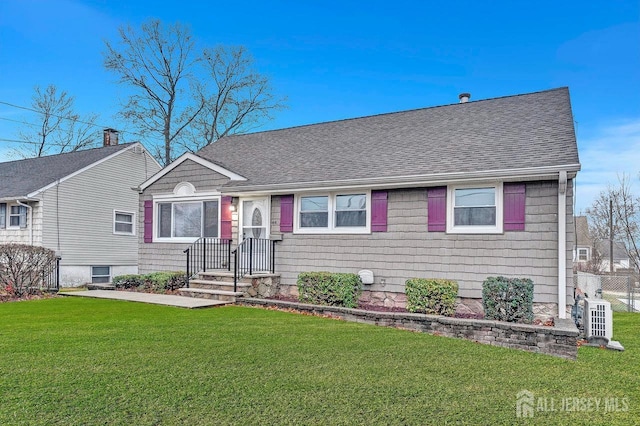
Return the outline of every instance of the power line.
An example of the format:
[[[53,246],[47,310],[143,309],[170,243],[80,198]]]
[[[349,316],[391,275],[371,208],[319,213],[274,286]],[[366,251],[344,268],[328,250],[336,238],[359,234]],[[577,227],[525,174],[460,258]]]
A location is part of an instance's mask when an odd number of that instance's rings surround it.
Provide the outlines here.
[[[110,128],[112,127],[98,124],[94,122],[88,122],[80,120],[76,118],[48,113],[48,115],[54,117],[65,120],[70,120],[74,121],[78,123],[85,124],[91,126],[105,129]],[[5,105],[10,107],[24,110],[44,115],[46,113],[31,108],[14,104],[4,101],[0,101],[0,104]],[[137,136],[141,138],[145,138],[145,135],[130,131],[124,131],[117,131],[120,133],[128,133],[132,135]],[[32,123],[24,122],[20,122],[20,123],[39,127],[39,125]],[[20,121],[0,117],[5,120],[18,122]]]
[[[40,125],[34,123],[30,123],[25,121],[17,120],[4,117],[0,117],[0,120],[3,120],[27,125],[35,127],[40,127]]]

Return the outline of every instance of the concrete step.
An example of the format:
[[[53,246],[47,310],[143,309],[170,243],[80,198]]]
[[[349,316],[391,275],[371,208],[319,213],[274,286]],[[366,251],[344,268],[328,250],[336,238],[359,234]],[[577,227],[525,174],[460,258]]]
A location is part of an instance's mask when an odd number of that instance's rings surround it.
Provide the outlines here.
[[[189,287],[192,288],[204,289],[232,291],[234,286],[233,282],[223,281],[208,279],[191,279],[189,282]],[[246,291],[251,285],[250,283],[242,282],[238,282],[236,288],[237,286],[238,291]]]
[[[204,299],[216,300],[225,301],[231,303],[235,302],[236,297],[243,297],[243,292],[237,292],[221,290],[217,290],[197,288],[181,288],[179,291],[179,295],[189,297],[194,297]]]

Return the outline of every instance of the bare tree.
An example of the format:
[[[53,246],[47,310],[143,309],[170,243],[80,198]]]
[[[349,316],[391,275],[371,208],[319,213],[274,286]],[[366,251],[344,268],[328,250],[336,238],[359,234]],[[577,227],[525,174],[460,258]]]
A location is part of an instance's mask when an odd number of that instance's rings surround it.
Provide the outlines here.
[[[187,149],[196,150],[208,145],[229,134],[243,133],[256,129],[265,121],[272,118],[272,113],[285,107],[286,98],[279,98],[274,95],[268,78],[254,70],[254,60],[244,47],[240,46],[219,46],[203,50],[203,63],[206,73],[206,81],[211,83],[198,86],[200,96],[205,106],[194,122],[191,144]]]
[[[18,137],[24,142],[13,151],[15,155],[22,158],[41,157],[47,155],[75,151],[95,146],[98,140],[98,134],[95,129],[95,122],[98,116],[93,114],[83,117],[74,112],[74,98],[65,91],[59,91],[55,85],[50,85],[44,90],[37,86],[34,89],[31,108],[38,113],[38,124],[18,132]]]
[[[162,146],[151,143],[154,147],[156,156],[166,165],[172,161],[172,144],[191,123],[203,108],[202,103],[194,105],[188,101],[192,98],[189,87],[192,77],[191,73],[197,60],[193,54],[194,43],[189,29],[178,23],[166,27],[158,20],[152,20],[143,24],[139,33],[130,26],[119,28],[120,46],[105,41],[107,50],[104,54],[104,66],[119,76],[119,82],[133,87],[134,91],[121,111],[123,118],[132,122],[142,134],[162,136]]]
[[[610,185],[606,191],[601,192],[599,196],[586,211],[593,233],[594,239],[602,242],[609,241],[612,233],[614,241],[619,241],[624,245],[626,253],[629,258],[631,267],[637,272],[640,266],[640,199],[633,194],[628,175],[621,175],[616,186]],[[612,206],[612,222],[610,218],[610,201]]]
[[[197,54],[190,30],[179,23],[164,25],[160,20],[152,20],[143,24],[138,32],[130,26],[121,27],[119,31],[119,43],[115,45],[107,41],[104,62],[106,69],[119,76],[120,83],[130,86],[133,90],[121,112],[122,117],[130,122],[142,133],[150,136],[157,135],[162,136],[162,145],[149,141],[149,145],[158,159],[166,165],[186,150],[195,151],[225,135],[253,129],[261,120],[270,118],[270,113],[283,107],[283,100],[274,98],[267,78],[253,70],[253,61],[242,47],[204,49],[201,54]]]

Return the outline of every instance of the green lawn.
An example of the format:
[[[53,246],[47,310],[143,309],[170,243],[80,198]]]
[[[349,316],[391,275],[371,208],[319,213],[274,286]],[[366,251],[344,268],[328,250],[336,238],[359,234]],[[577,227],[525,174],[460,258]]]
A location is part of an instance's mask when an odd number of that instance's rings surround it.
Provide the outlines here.
[[[0,425],[40,424],[53,425],[260,424],[637,424],[640,420],[640,314],[615,313],[614,337],[627,348],[621,353],[592,348],[580,348],[577,362],[418,333],[262,309],[237,307],[191,310],[123,302],[68,297],[36,301],[0,304]],[[516,394],[525,388],[535,394],[535,406],[546,398],[548,409],[553,399],[555,411],[536,411],[533,419],[516,419]],[[570,401],[569,409],[576,408],[574,398],[580,398],[578,408],[586,408],[585,402],[601,404],[590,411],[562,411],[561,404]],[[619,412],[605,412],[605,401],[610,409],[617,400]]]

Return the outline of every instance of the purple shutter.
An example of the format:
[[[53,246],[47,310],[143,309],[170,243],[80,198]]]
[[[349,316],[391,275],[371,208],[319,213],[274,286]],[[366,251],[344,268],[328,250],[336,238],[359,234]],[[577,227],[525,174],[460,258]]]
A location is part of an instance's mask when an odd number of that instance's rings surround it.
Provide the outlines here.
[[[504,231],[524,231],[525,227],[525,183],[504,183],[503,190],[504,218]]]
[[[231,208],[232,204],[232,197],[228,196],[222,196],[221,199],[221,226],[220,237],[223,239],[232,240],[232,212]]]
[[[294,195],[284,195],[280,197],[280,232],[293,232],[294,199]]]
[[[372,191],[371,196],[371,209],[372,213],[371,220],[371,232],[387,232],[387,191]]]
[[[145,200],[144,205],[144,243],[153,243],[153,200]]]
[[[434,188],[429,188],[427,192],[428,202],[428,232],[442,232],[446,231],[446,199],[447,187],[436,187]]]

